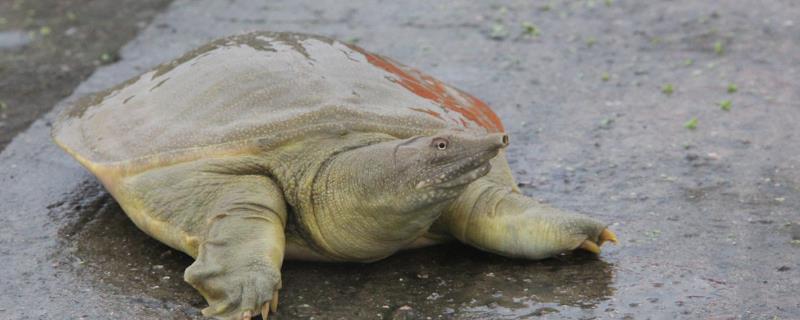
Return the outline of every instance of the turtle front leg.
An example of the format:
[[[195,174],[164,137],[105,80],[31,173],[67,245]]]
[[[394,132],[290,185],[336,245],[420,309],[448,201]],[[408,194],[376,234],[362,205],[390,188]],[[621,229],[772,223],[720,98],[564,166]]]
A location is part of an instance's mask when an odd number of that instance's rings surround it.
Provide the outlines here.
[[[282,221],[277,214],[265,214],[265,212],[248,212],[249,210],[233,210],[216,215],[209,224],[209,229],[204,241],[200,246],[198,256],[194,263],[185,270],[184,279],[202,294],[210,306],[202,310],[203,315],[227,319],[249,319],[260,312],[265,320],[271,310],[276,312],[278,301],[278,291],[281,287],[280,271],[284,252],[284,237]]]
[[[461,195],[443,214],[437,223],[437,228],[443,229],[462,242],[483,250],[510,257],[533,259],[541,259],[577,249],[583,249],[599,255],[601,246],[605,241],[617,242],[616,236],[601,222],[581,214],[563,211],[541,203],[520,193],[514,184],[504,156],[500,155],[492,162],[493,168],[490,174],[470,184]]]
[[[265,320],[270,310],[276,311],[281,283],[280,269],[284,258],[285,244],[284,228],[288,216],[282,190],[273,180],[262,175],[263,170],[247,159],[224,159],[185,163],[149,171],[127,178],[120,187],[111,189],[127,213],[142,230],[165,243],[194,257],[196,261],[185,270],[184,279],[201,293],[210,306],[202,310],[203,315],[220,319],[248,319],[260,313]]]

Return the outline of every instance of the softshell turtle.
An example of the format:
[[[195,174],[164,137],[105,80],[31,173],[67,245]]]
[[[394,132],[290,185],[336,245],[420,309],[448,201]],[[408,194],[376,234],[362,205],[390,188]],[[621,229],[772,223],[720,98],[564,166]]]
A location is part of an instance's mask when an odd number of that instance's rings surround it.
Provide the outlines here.
[[[209,304],[202,314],[225,319],[241,319],[275,310],[281,284],[280,269],[284,259],[372,262],[402,250],[454,240],[505,256],[537,260],[580,248],[596,253],[604,241],[617,241],[606,225],[586,216],[558,210],[519,193],[503,151],[509,140],[499,119],[484,102],[419,71],[352,45],[319,36],[288,33],[258,32],[221,38],[100,94],[82,100],[64,112],[52,129],[55,141],[98,178],[140,230],[196,259],[185,271],[184,279],[201,293]]]

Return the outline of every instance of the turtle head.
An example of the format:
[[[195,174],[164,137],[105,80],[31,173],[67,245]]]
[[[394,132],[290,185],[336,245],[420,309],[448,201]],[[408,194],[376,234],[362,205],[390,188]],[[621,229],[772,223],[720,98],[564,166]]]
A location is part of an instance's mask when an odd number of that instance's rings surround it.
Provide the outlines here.
[[[417,136],[398,142],[395,146],[392,157],[393,163],[394,178],[400,188],[396,192],[404,194],[406,199],[416,205],[423,206],[456,198],[466,185],[487,174],[491,168],[490,160],[497,156],[498,151],[508,145],[508,135],[497,133],[478,135],[448,130],[433,135],[425,136]]]
[[[342,260],[355,261],[373,261],[384,257],[409,244],[426,231],[452,201],[462,194],[468,185],[490,171],[490,162],[508,143],[508,136],[499,133],[476,135],[453,130],[445,130],[434,134],[400,139],[383,134],[354,134],[350,141],[363,137],[371,143],[338,154],[324,165],[321,172],[317,174],[312,192],[315,218],[305,221],[324,221],[309,229],[316,244],[328,255]]]

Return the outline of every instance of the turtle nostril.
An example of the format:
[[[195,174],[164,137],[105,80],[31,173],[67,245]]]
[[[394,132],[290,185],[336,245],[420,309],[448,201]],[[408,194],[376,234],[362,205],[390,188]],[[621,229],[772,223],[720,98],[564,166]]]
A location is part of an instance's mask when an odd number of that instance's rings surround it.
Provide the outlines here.
[[[509,143],[509,139],[508,135],[504,134],[501,139],[503,146],[507,146]]]

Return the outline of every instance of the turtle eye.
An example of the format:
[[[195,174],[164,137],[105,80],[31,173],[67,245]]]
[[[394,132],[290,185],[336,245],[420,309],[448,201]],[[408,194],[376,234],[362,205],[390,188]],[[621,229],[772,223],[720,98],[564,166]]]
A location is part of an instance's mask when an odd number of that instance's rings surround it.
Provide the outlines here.
[[[449,142],[447,139],[441,138],[435,138],[432,143],[432,144],[435,148],[439,150],[444,150],[448,148]]]

